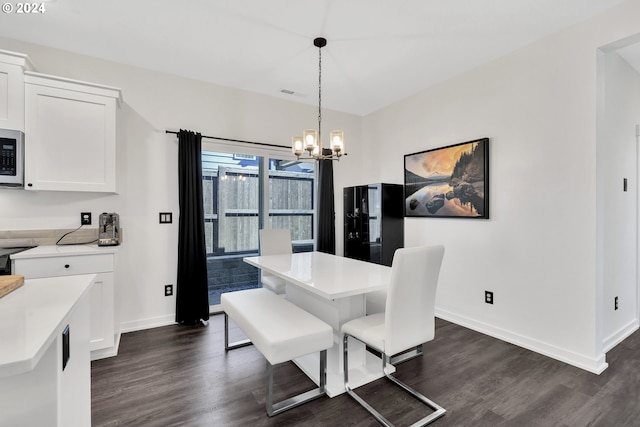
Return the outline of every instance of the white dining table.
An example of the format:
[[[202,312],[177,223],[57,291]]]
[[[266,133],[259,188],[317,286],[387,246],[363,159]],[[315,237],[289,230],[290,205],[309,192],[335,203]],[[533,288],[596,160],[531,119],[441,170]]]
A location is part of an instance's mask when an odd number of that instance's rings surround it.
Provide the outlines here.
[[[370,292],[385,290],[390,280],[391,271],[390,267],[319,252],[305,252],[293,254],[245,257],[244,262],[286,280],[286,299],[331,325],[334,331],[334,345],[327,353],[327,379],[326,390],[329,397],[333,397],[345,392],[343,377],[343,344],[340,328],[348,321],[365,315],[366,300],[365,295]],[[383,376],[381,359],[365,349],[364,345],[355,341],[349,341],[349,381],[353,388],[368,383]],[[311,354],[297,359],[293,361],[311,378],[318,384],[318,354]]]

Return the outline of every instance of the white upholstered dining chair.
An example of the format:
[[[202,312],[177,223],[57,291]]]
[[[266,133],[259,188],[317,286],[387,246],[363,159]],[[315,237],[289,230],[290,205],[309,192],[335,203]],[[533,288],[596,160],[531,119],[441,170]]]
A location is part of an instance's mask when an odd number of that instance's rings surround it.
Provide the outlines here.
[[[379,291],[371,292],[365,295],[365,311],[366,315],[370,315],[384,312],[385,311],[387,296],[387,290],[383,290]],[[391,357],[389,362],[393,365],[404,362],[423,355],[423,345],[419,344],[413,349]]]
[[[391,279],[386,300],[385,311],[351,320],[342,326],[344,353],[344,380],[347,393],[368,411],[384,426],[394,426],[389,421],[353,391],[349,384],[348,373],[348,338],[353,338],[380,352],[385,376],[391,381],[432,409],[432,413],[418,421],[413,425],[427,425],[445,414],[445,409],[391,375],[389,369],[391,356],[404,352],[433,339],[435,334],[435,298],[439,274],[444,252],[444,246],[435,246],[397,249],[392,264]]]
[[[292,243],[290,229],[260,229],[259,234],[260,256],[287,254],[292,254]],[[264,288],[268,289],[278,294],[284,294],[286,289],[286,281],[278,277],[265,272],[261,271],[261,282]]]

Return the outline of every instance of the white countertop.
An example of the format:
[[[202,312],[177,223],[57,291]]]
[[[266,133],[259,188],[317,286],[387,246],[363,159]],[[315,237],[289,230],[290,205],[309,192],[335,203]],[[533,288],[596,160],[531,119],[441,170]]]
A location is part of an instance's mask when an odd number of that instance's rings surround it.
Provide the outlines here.
[[[78,301],[90,288],[97,275],[84,275],[25,280],[24,285],[0,299],[0,378],[19,374],[32,370],[38,363],[49,346],[62,331],[66,325],[64,323],[66,317]]]
[[[117,253],[119,246],[100,246],[93,244],[95,245],[45,245],[36,247],[25,251],[10,255],[10,258],[14,260],[19,259],[26,259],[47,257],[65,255],[89,255],[111,253]]]
[[[243,258],[245,262],[275,275],[308,291],[330,300],[352,296],[386,289],[389,283],[391,275],[391,267],[328,254],[319,252],[305,252],[288,255],[277,255],[250,257]]]

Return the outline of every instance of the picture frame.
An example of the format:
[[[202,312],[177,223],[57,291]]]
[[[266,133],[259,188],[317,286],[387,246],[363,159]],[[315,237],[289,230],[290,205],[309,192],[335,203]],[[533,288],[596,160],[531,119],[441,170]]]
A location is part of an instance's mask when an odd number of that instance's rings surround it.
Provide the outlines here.
[[[404,217],[466,218],[489,219],[489,137],[404,155]]]

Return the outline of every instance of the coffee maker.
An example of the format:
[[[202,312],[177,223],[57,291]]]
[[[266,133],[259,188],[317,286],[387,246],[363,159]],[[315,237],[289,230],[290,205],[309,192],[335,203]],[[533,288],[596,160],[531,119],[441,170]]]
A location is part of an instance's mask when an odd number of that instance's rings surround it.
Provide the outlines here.
[[[120,234],[119,223],[119,217],[117,213],[102,213],[99,218],[98,241],[98,246],[112,246],[119,245],[120,241],[119,232]]]

